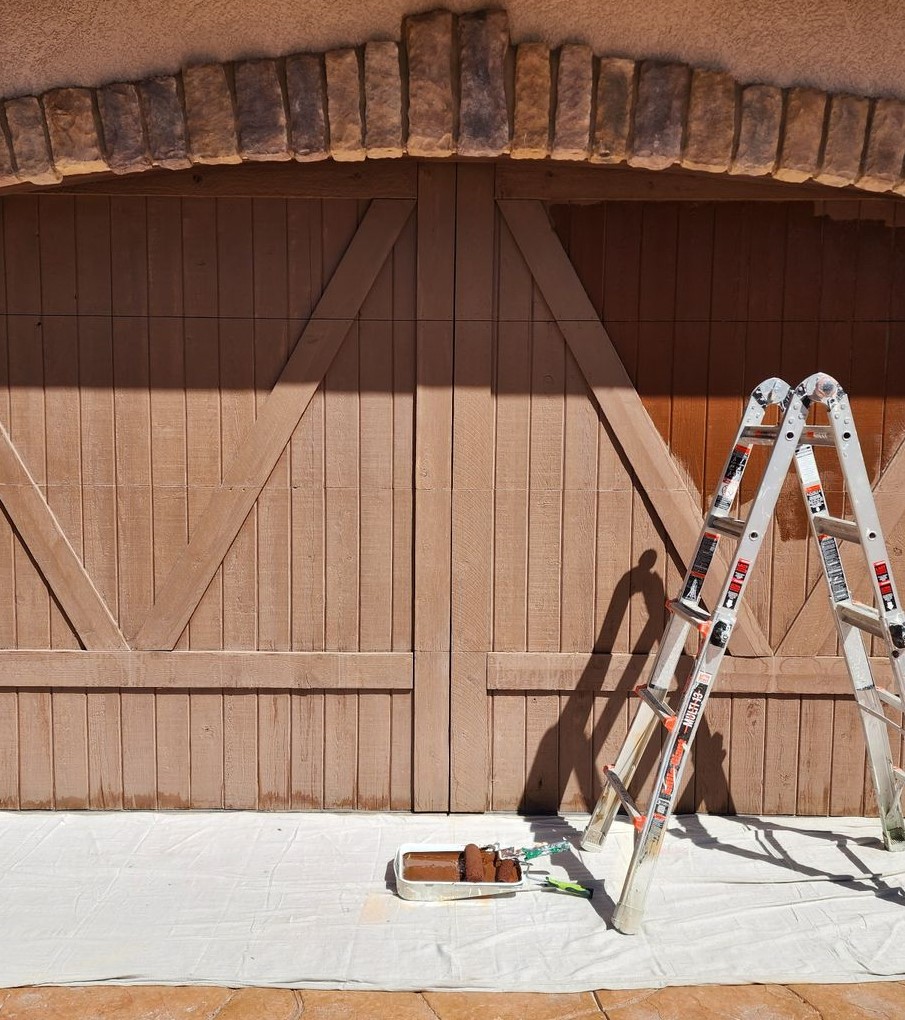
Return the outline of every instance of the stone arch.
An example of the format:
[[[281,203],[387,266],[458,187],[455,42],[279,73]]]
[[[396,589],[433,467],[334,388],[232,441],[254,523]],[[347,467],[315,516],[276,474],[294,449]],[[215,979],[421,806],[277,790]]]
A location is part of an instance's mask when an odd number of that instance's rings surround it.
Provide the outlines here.
[[[68,176],[135,173],[158,167],[177,169],[194,165],[275,160],[358,160],[407,156],[546,159],[627,165],[656,170],[674,166],[720,174],[772,177],[880,192],[904,193],[905,101],[827,93],[812,88],[740,83],[724,72],[678,64],[594,54],[587,46],[567,43],[554,51],[539,43],[510,44],[507,12],[493,9],[459,16],[439,10],[404,19],[400,42],[380,40],[330,52],[189,66],[174,74],[92,88],[70,87],[0,101],[0,191],[23,184],[51,185]]]

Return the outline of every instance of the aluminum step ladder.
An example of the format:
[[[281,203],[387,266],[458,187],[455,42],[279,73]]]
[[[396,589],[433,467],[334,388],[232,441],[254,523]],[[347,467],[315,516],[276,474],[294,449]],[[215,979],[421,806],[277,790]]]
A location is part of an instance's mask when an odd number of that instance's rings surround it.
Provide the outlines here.
[[[884,705],[900,713],[905,707],[905,615],[889,567],[888,555],[847,396],[835,378],[815,373],[794,389],[775,377],[760,384],[751,395],[678,597],[667,603],[671,616],[646,683],[635,688],[640,702],[617,761],[604,769],[603,791],[581,839],[582,850],[599,851],[620,805],[627,811],[636,828],[633,854],[613,921],[616,929],[629,935],[639,932],[659,850],[680,789],[684,768],[737,619],[740,604],[785,478],[793,461],[809,513],[811,534],[818,548],[840,642],[860,712],[885,845],[888,850],[905,850],[905,827],[900,800],[905,773],[893,764],[887,728],[904,729],[884,714]],[[855,520],[830,517],[814,454],[815,446],[835,447]],[[667,731],[651,799],[645,812],[637,806],[628,789],[643,753],[661,724]],[[853,600],[839,554],[839,541],[860,544],[873,588],[873,607]],[[772,447],[746,519],[729,516],[751,453],[756,443]],[[738,544],[713,612],[701,605],[701,592],[719,542],[725,538]],[[862,633],[886,642],[897,692],[876,687]],[[669,706],[668,697],[680,657],[692,627],[700,634],[698,652],[677,706]],[[817,404],[826,408],[827,425],[807,425],[809,410]],[[762,424],[769,406],[779,406],[779,425]]]

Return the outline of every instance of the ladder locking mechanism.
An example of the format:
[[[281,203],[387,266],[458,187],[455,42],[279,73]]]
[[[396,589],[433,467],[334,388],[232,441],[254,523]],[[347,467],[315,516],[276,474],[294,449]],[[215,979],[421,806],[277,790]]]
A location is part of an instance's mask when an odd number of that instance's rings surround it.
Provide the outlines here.
[[[710,638],[710,644],[719,648],[725,648],[728,642],[731,631],[731,626],[728,621],[722,620],[714,624]]]

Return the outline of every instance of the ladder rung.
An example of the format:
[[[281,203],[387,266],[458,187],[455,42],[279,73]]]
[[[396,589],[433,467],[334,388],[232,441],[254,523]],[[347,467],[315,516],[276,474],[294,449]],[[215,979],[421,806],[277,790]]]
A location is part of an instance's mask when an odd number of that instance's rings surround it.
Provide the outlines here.
[[[879,719],[886,723],[887,725],[905,735],[905,728],[887,717],[884,713],[875,710],[862,704],[857,703],[859,709],[867,714]]]
[[[863,604],[851,601],[836,603],[835,608],[841,620],[880,638],[886,638],[886,632],[877,610]]]
[[[815,514],[812,519],[818,534],[827,535],[840,540],[860,543],[861,539],[860,531],[856,522],[833,517],[823,514]]]
[[[701,607],[697,605],[690,604],[680,599],[667,600],[666,606],[669,611],[691,623],[699,629],[708,627],[711,622],[711,617],[709,613]]]
[[[712,530],[729,537],[736,538],[740,538],[744,532],[746,522],[742,520],[728,516],[724,516],[716,514],[711,514],[708,518],[707,523],[707,527]]]
[[[905,770],[902,769],[896,766],[892,766],[892,770],[897,788],[900,790],[905,786]]]
[[[634,687],[634,693],[652,709],[662,721],[667,730],[671,730],[675,727],[676,717],[676,713],[645,684]]]
[[[905,707],[900,697],[881,687],[877,687],[876,692],[880,700],[897,711],[901,712],[905,711]]]
[[[603,771],[604,780],[609,783],[616,794],[620,802],[634,822],[642,818],[642,816],[634,800],[620,778],[613,769],[613,766],[604,766]]]

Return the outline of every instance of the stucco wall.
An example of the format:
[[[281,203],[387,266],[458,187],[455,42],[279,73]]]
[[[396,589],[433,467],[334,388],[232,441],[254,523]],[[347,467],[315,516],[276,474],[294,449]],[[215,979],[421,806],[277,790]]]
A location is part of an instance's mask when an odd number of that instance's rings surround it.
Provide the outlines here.
[[[172,70],[190,62],[327,49],[376,37],[398,38],[402,14],[444,6],[461,11],[490,5],[469,0],[297,0],[69,0],[0,0],[0,95],[12,96],[69,84],[96,84]],[[566,41],[587,42],[599,53],[668,58],[725,69],[743,82],[765,81],[777,84],[812,84],[828,90],[905,96],[905,19],[896,0],[508,0],[513,40],[539,39],[553,45]]]

